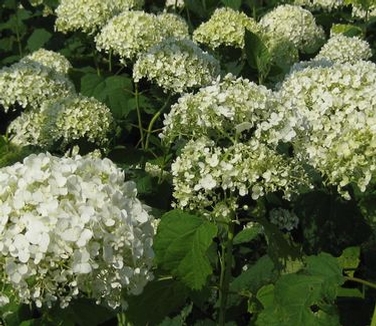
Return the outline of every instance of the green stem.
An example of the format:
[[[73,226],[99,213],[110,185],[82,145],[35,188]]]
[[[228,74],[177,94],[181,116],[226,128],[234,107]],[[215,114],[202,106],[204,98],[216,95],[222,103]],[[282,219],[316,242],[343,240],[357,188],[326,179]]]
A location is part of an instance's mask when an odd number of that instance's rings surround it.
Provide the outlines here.
[[[229,286],[231,278],[232,256],[233,243],[234,233],[234,228],[235,224],[231,221],[228,225],[228,229],[227,238],[225,242],[222,246],[221,261],[221,269],[219,291],[219,303],[220,303],[218,315],[218,326],[224,326],[226,321],[226,310],[227,302],[229,291]]]
[[[23,53],[22,48],[21,39],[20,35],[18,21],[19,23],[18,9],[16,12],[16,23],[15,27],[16,33],[16,38],[18,46],[18,49],[20,57],[21,58],[23,57]]]
[[[145,150],[148,149],[150,136],[152,132],[152,129],[155,123],[161,114],[167,106],[171,97],[171,94],[169,94],[164,104],[155,114],[151,120],[148,127],[147,132],[145,143],[145,147],[144,148]]]
[[[363,285],[365,285],[374,289],[376,289],[376,284],[359,278],[346,276],[347,277],[344,277],[346,281],[350,281],[362,284]]]
[[[143,149],[145,148],[144,141],[144,133],[142,125],[141,114],[139,102],[139,96],[138,83],[135,83],[135,94],[134,92],[136,102],[136,106],[138,121],[138,126],[140,134],[140,136],[141,148]]]
[[[371,322],[371,325],[369,326],[376,326],[376,303],[375,306]]]
[[[109,53],[109,59],[108,57],[109,63],[109,72],[112,72],[112,50],[110,50]]]

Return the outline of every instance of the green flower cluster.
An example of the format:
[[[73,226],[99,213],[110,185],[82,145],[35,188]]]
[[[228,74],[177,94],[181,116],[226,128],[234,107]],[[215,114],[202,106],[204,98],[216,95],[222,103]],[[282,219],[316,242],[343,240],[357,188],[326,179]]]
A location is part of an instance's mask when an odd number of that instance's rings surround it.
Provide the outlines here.
[[[280,105],[276,111],[274,119],[270,119],[271,133],[268,139],[291,141],[296,155],[319,171],[324,177],[327,183],[337,186],[339,190],[345,197],[349,196],[345,188],[349,184],[356,184],[361,191],[365,191],[371,179],[375,176],[376,162],[376,144],[375,140],[376,120],[376,89],[375,85],[376,77],[376,65],[369,61],[358,61],[353,64],[348,63],[325,65],[308,66],[304,69],[296,70],[291,73],[282,84],[279,91]],[[284,134],[290,135],[287,140]]]
[[[137,82],[144,77],[155,82],[166,91],[171,91],[175,93],[181,93],[191,88],[195,88],[208,85],[219,75],[220,67],[218,60],[198,47],[196,43],[187,38],[183,39],[168,38],[152,47],[145,53],[140,55],[134,66],[133,75],[134,81]]]
[[[266,33],[273,35],[274,38],[281,39],[287,39],[295,45],[299,51],[309,53],[314,52],[324,43],[325,35],[323,28],[316,24],[315,18],[311,12],[299,6],[284,4],[276,7],[264,15],[258,23],[266,30]]]
[[[237,47],[238,48],[244,48],[244,39],[245,29],[257,34],[260,32],[260,28],[255,20],[243,13],[239,12],[227,7],[222,8],[217,8],[208,21],[203,23],[193,31],[193,39],[198,42],[205,44],[214,49],[221,45]]]
[[[93,34],[109,20],[114,16],[125,10],[141,8],[144,3],[144,0],[61,0],[55,12],[57,16],[55,23],[55,27],[58,31],[66,33],[70,31],[82,30],[84,33]]]
[[[68,96],[45,101],[41,105],[39,109],[29,110],[22,113],[19,117],[12,121],[8,128],[8,132],[13,143],[21,146],[28,145],[36,145],[46,150],[59,149],[63,150],[76,140],[83,139],[100,147],[105,146],[108,142],[108,135],[113,124],[113,119],[109,108],[94,98],[90,98],[72,93]]]
[[[5,67],[0,70],[0,104],[6,112],[14,105],[17,104],[24,108],[29,107],[38,107],[42,102],[48,98],[53,98],[61,96],[65,96],[75,91],[73,83],[63,74],[55,70],[53,67],[45,65],[47,62],[39,57],[37,60],[25,58],[19,62],[15,63],[9,67]],[[60,68],[64,69],[65,64],[61,65],[61,60],[59,63]]]
[[[367,41],[363,40],[359,37],[349,37],[342,34],[334,34],[320,50],[314,59],[317,60],[325,59],[326,60],[341,63],[354,63],[359,60],[368,60],[372,55],[372,51],[370,45]]]
[[[174,37],[179,39],[184,38],[189,38],[188,27],[187,23],[179,16],[171,13],[164,13],[157,15],[140,11],[125,11],[114,17],[102,28],[100,32],[95,38],[96,45],[98,50],[103,50],[107,52],[111,51],[115,54],[119,55],[125,65],[126,59],[135,60],[142,53],[146,52],[154,45],[169,37]]]

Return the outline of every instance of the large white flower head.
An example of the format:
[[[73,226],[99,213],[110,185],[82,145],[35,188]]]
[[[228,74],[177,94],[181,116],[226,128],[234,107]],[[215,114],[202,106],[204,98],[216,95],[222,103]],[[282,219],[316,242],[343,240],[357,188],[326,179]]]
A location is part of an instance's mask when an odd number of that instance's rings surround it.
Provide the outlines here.
[[[196,94],[186,94],[179,98],[178,102],[171,107],[171,111],[165,116],[163,131],[161,135],[165,143],[172,143],[176,138],[183,137],[190,139],[197,138],[206,135],[215,140],[226,138],[230,139],[235,137],[243,131],[255,129],[258,123],[266,119],[269,115],[275,105],[272,92],[262,85],[258,85],[243,78],[237,78],[228,73],[222,80],[218,78],[212,85],[201,88]]]
[[[153,220],[148,211],[136,197],[137,193],[135,185],[132,181],[124,182],[124,173],[109,160],[90,157],[58,158],[45,153],[37,155],[32,154],[19,163],[0,169],[0,280],[2,284],[13,289],[9,299],[18,302],[35,302],[38,307],[45,305],[50,306],[57,300],[62,307],[66,307],[72,299],[82,294],[115,308],[122,304],[121,292],[125,291],[132,294],[140,294],[145,284],[153,277],[150,270],[153,258],[152,246],[154,233]]]
[[[55,70],[33,60],[26,60],[15,63],[9,67],[5,67],[0,70],[0,102],[6,113],[11,106],[17,104],[24,108],[28,106],[37,107],[41,103],[48,98],[54,98],[60,96],[65,96],[76,91],[73,84],[65,75],[59,73]]]
[[[101,30],[99,34],[95,38],[97,49],[107,51],[105,52],[113,51],[113,53],[118,55],[122,58],[124,64],[126,59],[135,60],[140,54],[149,50],[149,48],[168,37],[184,38],[189,36],[187,23],[176,15],[167,13],[156,15],[142,11],[125,11],[120,14],[112,18]]]
[[[304,7],[310,10],[310,11],[315,10],[323,10],[329,12],[333,11],[346,5],[344,0],[295,0],[293,4],[298,5]]]
[[[199,48],[197,44],[187,38],[183,39],[167,38],[154,46],[145,53],[140,56],[134,65],[133,74],[134,81],[137,82],[144,77],[155,82],[166,91],[170,91],[176,93],[181,93],[192,88],[196,88],[207,85],[217,78],[220,72],[220,65],[218,60],[211,55]]]
[[[200,43],[205,44],[214,49],[220,46],[220,45],[231,46],[238,48],[244,48],[245,43],[244,38],[245,30],[248,30],[258,35],[260,28],[254,19],[241,12],[236,11],[228,7],[224,7],[222,8],[217,8],[207,22],[203,22],[193,33],[193,39]]]
[[[376,17],[376,4],[371,4],[368,10],[366,10],[359,5],[355,4],[352,4],[352,14],[351,12],[352,17],[359,19],[363,19],[368,20],[371,18],[372,18]]]
[[[144,0],[60,0],[59,6],[56,9],[57,18],[55,22],[55,26],[58,31],[65,33],[71,31],[81,30],[86,33],[93,34],[109,20],[114,16],[125,10],[141,8],[144,3]]]
[[[307,183],[307,177],[300,165],[292,160],[280,155],[257,140],[253,139],[244,143],[236,143],[226,148],[218,147],[213,140],[209,140],[206,136],[188,142],[182,150],[180,154],[172,164],[171,168],[173,179],[175,206],[182,209],[197,210],[207,212],[214,208],[214,217],[220,218],[221,210],[215,209],[216,205],[222,205],[225,198],[236,198],[249,195],[255,200],[271,192],[281,191],[287,199],[298,190],[298,186]]]
[[[354,63],[359,60],[368,60],[372,55],[372,51],[370,45],[367,41],[363,40],[359,37],[349,37],[342,34],[334,34],[320,50],[314,59],[317,60],[324,59],[335,62],[342,63],[348,62],[349,63]]]
[[[315,18],[311,12],[299,6],[284,4],[276,7],[264,15],[258,23],[265,29],[266,33],[271,33],[274,37],[288,39],[302,52],[315,52],[325,40],[325,34],[323,28],[316,24]]]
[[[355,63],[333,64],[329,66],[309,66],[305,69],[293,71],[282,84],[279,92],[281,105],[276,110],[274,121],[270,120],[272,133],[269,139],[291,141],[296,155],[318,170],[329,184],[335,185],[344,196],[348,196],[344,188],[351,183],[356,184],[361,191],[365,191],[369,182],[375,177],[376,161],[376,64],[368,61],[359,61]]]
[[[48,50],[42,48],[37,50],[21,59],[20,61],[26,64],[29,61],[34,61],[40,64],[50,68],[61,74],[67,74],[69,69],[73,67],[72,66],[68,59],[67,59],[62,55],[56,52]]]
[[[63,150],[76,140],[83,139],[100,147],[106,145],[108,141],[108,135],[113,125],[113,119],[109,108],[94,98],[90,98],[80,95],[72,94],[72,95],[49,100],[43,102],[38,110],[31,110],[23,112],[19,117],[12,121],[8,128],[8,132],[12,138],[11,141],[18,145],[36,145],[46,150],[51,150],[55,149],[56,143]]]

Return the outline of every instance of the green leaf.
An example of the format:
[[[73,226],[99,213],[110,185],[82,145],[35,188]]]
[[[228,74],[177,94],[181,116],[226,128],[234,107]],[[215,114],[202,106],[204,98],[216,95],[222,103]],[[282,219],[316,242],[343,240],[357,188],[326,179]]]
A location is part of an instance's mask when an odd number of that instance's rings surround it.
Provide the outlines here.
[[[357,36],[363,37],[363,32],[361,28],[359,26],[348,24],[333,24],[331,28],[331,33],[334,34],[343,34],[350,37]]]
[[[233,244],[236,245],[249,242],[254,239],[260,234],[262,230],[262,226],[259,224],[257,223],[252,226],[253,227],[243,229],[235,236],[233,240]]]
[[[231,8],[235,10],[239,10],[242,2],[241,0],[221,0],[222,3],[227,7]]]
[[[323,295],[323,280],[320,276],[316,276],[292,274],[288,274],[281,277],[277,282],[274,289],[274,300],[271,300],[271,293],[267,292],[268,296],[264,297],[262,302],[268,306],[259,314],[256,325],[261,326],[278,325],[274,322],[278,320],[280,326],[316,326],[320,325],[324,326],[335,326],[340,325],[338,315],[333,307],[325,303],[335,298],[328,298]]]
[[[126,314],[127,319],[135,325],[156,325],[171,313],[178,311],[185,303],[187,296],[187,289],[179,282],[169,279],[164,279],[162,280],[154,280],[146,285],[141,295],[137,296],[129,296],[125,299],[129,304]],[[148,306],[150,308],[145,314],[145,310]]]
[[[276,278],[277,274],[274,267],[272,260],[266,255],[260,258],[253,266],[249,267],[246,271],[242,272],[239,276],[234,279],[230,285],[230,290],[238,292],[244,290],[246,290],[252,293],[256,293],[262,285],[272,282]]]
[[[349,247],[343,250],[342,254],[341,256],[337,258],[337,260],[339,264],[344,271],[347,276],[353,277],[355,271],[358,267],[360,262],[359,256],[360,258],[360,247],[356,246],[353,247]]]
[[[310,256],[306,258],[306,266],[305,270],[311,275],[320,276],[326,281],[331,284],[336,286],[341,284],[345,281],[342,275],[342,271],[336,258],[335,258],[329,254],[325,253],[319,253],[321,254],[317,255]]]
[[[110,108],[114,117],[120,119],[126,117],[135,107],[129,103],[135,99],[132,90],[132,82],[130,78],[126,76],[112,76],[108,77],[98,76],[97,74],[87,73],[81,79],[81,85],[80,90],[83,95],[95,97],[95,98],[104,103]]]
[[[263,42],[259,36],[247,30],[245,32],[245,49],[247,61],[250,66],[258,71],[260,75],[267,75],[271,65],[271,56],[269,51],[267,47]]]
[[[179,210],[173,210],[162,216],[155,239],[154,246],[157,264],[163,269],[182,280],[185,285],[192,289],[197,290],[201,289],[205,284],[208,276],[212,274],[212,268],[208,257],[207,252],[212,243],[212,239],[217,233],[217,227],[212,223],[201,217],[189,214]]]
[[[357,288],[349,288],[339,287],[337,296],[339,297],[356,298],[364,299],[365,297],[364,293],[363,293]]]
[[[27,48],[32,52],[37,50],[41,48],[49,41],[52,36],[52,34],[46,30],[42,28],[38,29],[35,29],[28,39],[27,42]]]
[[[271,286],[262,288],[256,296],[263,305],[265,309],[260,313],[257,319],[256,325],[260,326],[273,325],[277,325],[277,321],[283,326],[298,326],[302,325],[309,326],[314,326],[318,325],[327,326],[332,326],[339,325],[339,318],[334,303],[337,296],[337,290],[339,285],[343,283],[343,279],[341,270],[335,258],[328,254],[324,253],[317,256],[312,256],[306,257],[306,267],[297,273],[283,275],[278,279],[273,289]]]
[[[246,292],[252,294],[256,294],[259,289],[264,285],[272,282],[276,279],[277,275],[274,265],[271,259],[266,255],[258,260],[255,264],[244,271],[231,282],[230,285],[229,305],[233,305],[237,304],[241,301],[242,297],[240,295],[236,295],[233,293],[239,293]]]

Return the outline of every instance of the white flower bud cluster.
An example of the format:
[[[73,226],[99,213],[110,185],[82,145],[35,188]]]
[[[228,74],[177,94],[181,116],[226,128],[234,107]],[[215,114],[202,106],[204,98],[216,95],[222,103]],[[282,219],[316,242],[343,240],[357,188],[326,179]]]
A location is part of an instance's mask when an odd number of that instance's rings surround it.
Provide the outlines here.
[[[40,64],[55,70],[57,72],[66,75],[72,67],[71,63],[62,55],[56,52],[48,50],[42,48],[37,50],[21,59],[20,62],[27,64],[28,61],[34,61]]]
[[[8,133],[14,137],[10,140],[17,145],[36,145],[46,150],[56,149],[56,144],[59,144],[59,148],[64,150],[66,146],[77,140],[82,138],[100,147],[106,145],[108,141],[107,137],[111,129],[113,123],[113,119],[109,108],[94,98],[90,98],[72,93],[68,96],[44,101],[41,105],[39,109],[29,110],[22,113],[19,117],[12,121],[8,128]]]
[[[282,84],[279,92],[281,105],[275,114],[275,122],[270,122],[274,129],[271,139],[287,141],[291,141],[294,147],[295,154],[303,160],[305,160],[322,174],[329,184],[336,185],[341,193],[346,197],[349,197],[343,188],[351,183],[356,184],[361,191],[365,191],[371,179],[375,176],[376,164],[376,139],[375,135],[376,125],[376,64],[369,61],[358,61],[354,64],[346,63],[339,63],[326,66],[309,66],[302,70],[295,70],[285,80]],[[283,134],[289,134],[288,140]]]
[[[260,121],[266,120],[275,106],[273,93],[265,87],[261,85],[257,85],[244,78],[236,78],[232,75],[228,74],[221,80],[218,78],[212,85],[202,88],[195,94],[186,94],[179,98],[178,102],[171,107],[171,111],[165,116],[164,127],[161,136],[166,143],[172,143],[177,137],[196,138],[206,135],[216,140],[226,137],[235,138],[236,134],[249,129],[255,128]]]
[[[276,7],[264,15],[259,22],[262,28],[264,28],[266,32],[276,38],[288,39],[296,46],[299,51],[311,53],[316,51],[324,43],[325,35],[323,28],[316,24],[315,18],[311,12],[299,6],[284,4]]]
[[[361,5],[352,4],[352,11],[351,13],[352,17],[356,18],[357,19],[368,19],[376,17],[376,4],[374,4],[370,3],[370,6],[368,11],[367,11],[360,6]]]
[[[166,0],[165,5],[165,7],[168,7],[183,8],[185,4],[184,5],[184,0]]]
[[[370,45],[367,41],[363,40],[359,37],[349,37],[342,34],[334,34],[323,46],[315,57],[314,59],[317,60],[325,59],[326,60],[341,63],[354,63],[359,60],[368,60],[372,55],[372,51]]]
[[[304,7],[311,11],[316,10],[323,10],[327,12],[331,12],[335,10],[345,6],[346,5],[344,0],[295,0],[293,4]]]
[[[114,16],[125,10],[132,9],[140,9],[145,2],[142,0],[60,0],[59,4],[55,12],[57,16],[55,23],[56,30],[65,33],[72,31],[81,30],[86,33],[93,34],[109,20]]]
[[[255,20],[243,13],[234,10],[228,7],[224,7],[222,8],[217,8],[207,22],[203,22],[200,26],[197,27],[193,33],[193,39],[200,43],[205,44],[214,49],[220,46],[220,45],[231,46],[238,48],[244,48],[245,43],[244,40],[245,29],[257,34],[260,32],[260,28]]]
[[[8,296],[0,298],[0,304],[5,304],[10,301],[27,303],[34,302],[39,308],[43,305],[51,306],[55,301],[65,308],[72,299],[82,295],[95,299],[98,303],[103,302],[113,308],[127,304],[120,299],[122,290],[135,295],[141,293],[146,283],[153,277],[150,270],[154,256],[152,246],[155,230],[152,216],[136,197],[137,191],[134,183],[130,181],[124,182],[124,173],[109,160],[90,157],[59,158],[46,154],[32,154],[23,161],[0,169],[0,282],[13,290]]]
[[[48,98],[53,98],[61,96],[66,96],[75,91],[73,83],[63,74],[59,73],[54,69],[35,61],[26,59],[12,65],[9,67],[5,67],[0,70],[0,103],[6,113],[12,105],[18,104],[25,109],[27,106],[38,107],[42,102]]]
[[[166,91],[171,91],[175,93],[180,93],[187,91],[191,88],[205,86],[209,84],[218,77],[220,70],[220,66],[219,61],[209,54],[200,49],[197,44],[187,38],[183,39],[167,38],[154,46],[145,53],[140,55],[134,66],[133,75],[134,82],[137,82],[144,77],[155,82]]]
[[[277,225],[280,229],[284,230],[291,231],[297,227],[299,223],[299,220],[295,213],[292,211],[281,208],[275,208],[270,211],[269,216],[271,223]]]
[[[147,51],[151,47],[164,39],[169,37],[184,38],[189,37],[188,29],[188,25],[180,16],[169,13],[164,13],[156,15],[142,11],[124,11],[110,20],[101,30],[99,34],[95,37],[96,46],[98,50],[103,50],[107,52],[112,51],[123,59],[135,60],[140,54]]]
[[[233,197],[249,195],[255,200],[270,192],[282,191],[285,198],[289,199],[297,190],[300,184],[308,183],[308,179],[300,165],[292,160],[280,155],[255,139],[244,143],[236,143],[226,148],[217,147],[214,141],[202,136],[201,138],[189,141],[182,150],[181,153],[171,165],[173,179],[175,206],[182,209],[197,210],[204,211],[214,207],[214,212],[224,214],[224,210],[215,209],[216,204],[221,204],[226,197],[224,193],[231,193]],[[231,208],[226,210],[230,212]]]

